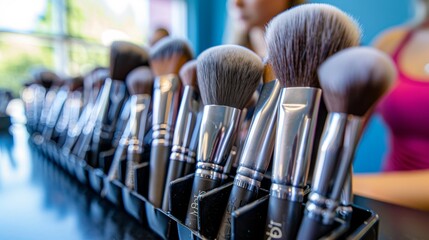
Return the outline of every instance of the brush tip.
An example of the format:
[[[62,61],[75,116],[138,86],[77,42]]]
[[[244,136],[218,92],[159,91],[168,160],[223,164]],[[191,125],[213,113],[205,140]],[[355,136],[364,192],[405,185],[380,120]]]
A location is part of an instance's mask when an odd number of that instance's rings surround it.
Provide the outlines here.
[[[129,73],[126,79],[126,83],[127,87],[128,90],[131,95],[143,94],[147,94],[151,95],[153,86],[153,83],[154,79],[153,74],[150,68],[146,66],[142,66],[136,68]]]
[[[145,48],[130,42],[124,41],[116,41],[111,44],[110,53],[110,77],[114,80],[126,81],[125,80],[129,72],[135,68],[141,66],[149,66],[149,53]]]
[[[182,66],[180,70],[179,75],[183,85],[186,86],[191,86],[195,88],[198,86],[197,81],[197,75],[196,71],[197,67],[197,60],[192,60],[190,61],[189,61]]]
[[[172,37],[165,37],[157,42],[151,49],[150,54],[151,66],[156,76],[173,73],[178,74],[179,70],[185,63],[193,58],[193,54],[190,46],[188,42],[184,39]]]
[[[323,90],[323,95],[329,111],[334,112],[341,112],[359,116],[363,116],[374,104],[389,88],[392,84],[396,76],[396,72],[394,64],[388,55],[374,48],[368,47],[354,47],[342,51],[327,59],[320,67],[318,71],[321,86]]]
[[[275,74],[283,87],[318,87],[317,69],[322,62],[328,57],[338,51],[345,48],[359,45],[361,34],[360,28],[355,20],[342,11],[337,8],[327,4],[317,4],[313,3],[300,5],[282,13],[273,18],[266,29],[266,38],[269,60],[273,67]]]
[[[197,79],[203,102],[206,105],[212,104],[229,106],[234,108],[243,109],[255,91],[262,76],[263,70],[263,65],[261,59],[254,53],[248,49],[237,45],[223,45],[210,48],[201,53],[197,62]]]

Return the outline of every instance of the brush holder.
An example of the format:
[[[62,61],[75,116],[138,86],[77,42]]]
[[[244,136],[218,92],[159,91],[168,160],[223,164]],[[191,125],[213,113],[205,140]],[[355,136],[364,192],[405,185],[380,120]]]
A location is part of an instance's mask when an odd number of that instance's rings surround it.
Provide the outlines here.
[[[107,151],[100,154],[100,168],[92,168],[82,159],[78,159],[73,155],[66,155],[55,146],[55,151],[49,157],[50,147],[44,146],[52,143],[39,143],[36,139],[33,143],[40,151],[45,153],[43,158],[57,163],[81,182],[90,184],[93,189],[99,194],[104,187],[107,199],[119,208],[124,208],[130,215],[139,220],[142,225],[147,227],[164,239],[214,239],[217,234],[222,216],[227,203],[232,186],[232,175],[224,184],[198,197],[198,224],[200,231],[195,231],[187,227],[184,223],[186,216],[194,178],[193,174],[174,180],[169,185],[171,191],[169,211],[166,212],[153,206],[147,199],[148,190],[149,168],[148,161],[135,166],[135,189],[131,191],[124,185],[126,166],[126,160],[121,160],[119,168],[119,178],[112,181],[108,180],[105,173],[111,161],[113,151]],[[268,190],[271,182],[267,176],[262,182],[261,187],[256,200],[232,212],[231,217],[231,239],[264,239],[266,219],[269,200]],[[331,230],[324,238],[331,239],[378,239],[378,217],[376,213],[352,204],[353,213],[349,222],[337,217]],[[148,157],[143,159],[147,161]]]
[[[131,191],[125,185],[122,190],[122,196],[125,210],[131,215],[146,226],[148,224],[146,216],[146,210],[145,206],[147,201],[147,193],[148,191],[147,184],[148,178],[149,167],[147,162],[136,165],[134,170],[135,174],[135,184],[134,182],[135,189]]]
[[[104,186],[104,180],[107,176],[106,177],[109,168],[110,168],[112,162],[115,149],[111,149],[111,150],[100,152],[99,159],[100,164],[100,168],[92,168],[92,167],[88,165],[89,173],[88,180],[91,187],[96,193],[100,194]]]

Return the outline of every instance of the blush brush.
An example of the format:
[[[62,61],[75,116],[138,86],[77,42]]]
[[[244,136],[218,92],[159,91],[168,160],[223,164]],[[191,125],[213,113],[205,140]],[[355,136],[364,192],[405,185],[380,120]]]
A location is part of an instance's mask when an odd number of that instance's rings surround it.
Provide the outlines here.
[[[306,206],[305,215],[298,234],[298,239],[318,239],[328,233],[333,225],[339,198],[351,166],[355,149],[361,134],[364,116],[380,97],[387,91],[395,76],[395,67],[387,55],[375,49],[367,47],[356,47],[342,51],[328,59],[320,68],[318,72],[321,86],[324,92],[324,98],[329,112],[319,147],[312,187]]]

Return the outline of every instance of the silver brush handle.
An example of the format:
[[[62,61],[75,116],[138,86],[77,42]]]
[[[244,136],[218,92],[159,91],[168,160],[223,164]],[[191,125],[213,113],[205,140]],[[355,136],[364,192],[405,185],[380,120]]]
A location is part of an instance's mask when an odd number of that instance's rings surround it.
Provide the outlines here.
[[[316,163],[314,175],[312,188],[312,192],[316,192],[324,197],[328,197],[331,191],[332,187],[332,180],[336,173],[337,168],[338,160],[340,156],[343,145],[344,137],[346,129],[348,115],[344,113],[329,113],[326,122],[324,130],[319,147],[319,150]]]
[[[339,160],[338,166],[336,170],[336,174],[333,179],[333,183],[332,190],[330,196],[331,199],[338,201],[343,190],[345,186],[346,179],[348,178],[351,173],[351,169],[354,158],[355,151],[360,137],[360,131],[363,125],[363,119],[360,117],[349,115],[347,121],[342,150]]]
[[[321,94],[321,89],[306,87],[292,87],[282,89],[279,102],[278,113],[278,122],[276,134],[276,142],[274,151],[274,155],[272,175],[272,182],[280,185],[291,186],[303,189],[306,187],[308,175],[316,123]],[[272,196],[280,192],[271,192]],[[279,198],[284,196],[278,195]]]
[[[249,129],[248,134],[241,152],[239,163],[239,167],[237,170],[237,177],[242,176],[249,180],[246,184],[251,184],[259,188],[261,182],[270,162],[270,159],[273,152],[275,135],[274,132],[276,127],[277,111],[278,106],[280,89],[281,89],[279,82],[276,80],[265,84],[261,92],[260,97],[257,103],[255,110]]]
[[[134,171],[135,165],[141,163],[141,155],[143,152],[143,143],[148,114],[150,103],[150,95],[144,94],[137,95],[132,95],[130,105],[131,110],[130,127],[130,138],[127,153],[127,167],[125,184],[129,189],[134,190]]]

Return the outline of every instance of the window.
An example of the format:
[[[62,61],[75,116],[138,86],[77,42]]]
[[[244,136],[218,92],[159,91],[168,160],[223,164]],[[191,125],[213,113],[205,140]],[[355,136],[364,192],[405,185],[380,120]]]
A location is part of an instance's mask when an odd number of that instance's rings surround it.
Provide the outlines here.
[[[31,0],[15,0],[13,1],[0,1],[0,88],[12,89],[17,97],[23,83],[30,79],[30,73],[33,68],[43,66],[54,70],[62,76],[73,76],[85,73],[96,66],[108,66],[108,48],[113,40],[125,40],[140,44],[147,45],[148,36],[156,27],[164,27],[168,29],[175,35],[186,36],[186,4],[184,0]]]

